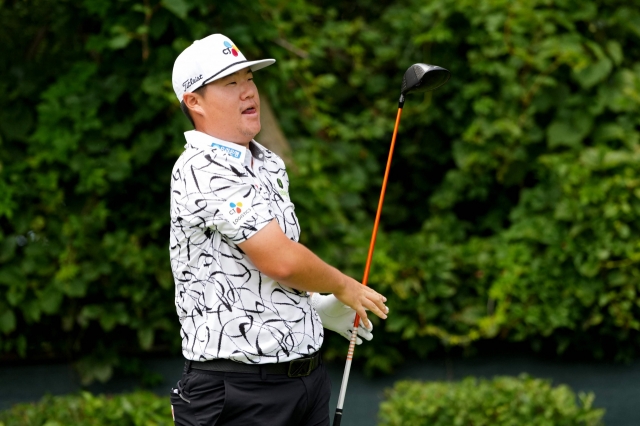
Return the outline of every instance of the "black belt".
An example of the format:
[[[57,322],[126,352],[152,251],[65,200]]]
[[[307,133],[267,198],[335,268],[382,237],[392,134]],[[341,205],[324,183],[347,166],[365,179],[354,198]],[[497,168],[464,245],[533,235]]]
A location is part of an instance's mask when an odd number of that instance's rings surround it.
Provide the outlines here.
[[[308,357],[296,359],[289,362],[264,364],[249,364],[237,362],[227,359],[218,359],[201,362],[199,361],[187,361],[185,367],[188,372],[190,366],[192,369],[223,372],[263,374],[286,374],[290,377],[300,377],[307,376],[321,364],[321,360],[320,351]]]

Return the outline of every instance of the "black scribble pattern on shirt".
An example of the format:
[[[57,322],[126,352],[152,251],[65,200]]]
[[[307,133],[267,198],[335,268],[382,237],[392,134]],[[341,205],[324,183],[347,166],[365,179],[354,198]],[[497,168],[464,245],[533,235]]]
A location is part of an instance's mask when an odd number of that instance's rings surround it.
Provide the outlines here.
[[[307,293],[280,284],[259,272],[236,244],[249,238],[274,218],[292,241],[299,241],[300,229],[293,204],[279,192],[278,178],[288,189],[289,180],[282,160],[275,154],[257,144],[251,147],[254,155],[262,151],[265,161],[259,162],[260,172],[254,172],[220,151],[213,149],[202,149],[189,145],[174,166],[171,184],[171,235],[170,242],[171,264],[176,287],[175,302],[180,322],[183,353],[187,359],[200,360],[227,358],[246,363],[267,363],[289,361],[319,350],[324,336],[321,322],[315,310],[310,306]],[[240,227],[233,227],[220,210],[228,209],[229,202],[239,199],[252,200],[253,213]]]

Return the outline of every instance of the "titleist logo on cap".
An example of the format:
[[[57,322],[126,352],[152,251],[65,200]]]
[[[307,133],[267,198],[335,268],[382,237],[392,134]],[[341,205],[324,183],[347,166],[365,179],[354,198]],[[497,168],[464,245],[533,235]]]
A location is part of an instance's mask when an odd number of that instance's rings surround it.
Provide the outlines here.
[[[187,79],[186,81],[182,83],[183,89],[186,90],[191,86],[202,79],[202,75],[199,75],[198,77],[192,78]]]

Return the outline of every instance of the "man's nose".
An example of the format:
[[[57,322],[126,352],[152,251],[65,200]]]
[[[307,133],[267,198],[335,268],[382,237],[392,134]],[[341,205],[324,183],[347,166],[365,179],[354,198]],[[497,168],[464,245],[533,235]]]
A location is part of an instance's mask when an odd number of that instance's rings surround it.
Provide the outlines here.
[[[255,85],[254,85],[252,81],[245,81],[243,84],[241,94],[241,99],[250,99],[254,97],[256,93],[257,89]]]

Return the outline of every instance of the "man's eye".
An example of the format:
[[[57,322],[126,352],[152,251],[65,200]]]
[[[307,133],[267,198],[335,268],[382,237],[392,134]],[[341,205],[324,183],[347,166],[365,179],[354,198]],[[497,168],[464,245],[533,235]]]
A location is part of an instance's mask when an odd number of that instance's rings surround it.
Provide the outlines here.
[[[231,82],[226,85],[234,85],[237,83],[235,82]]]

